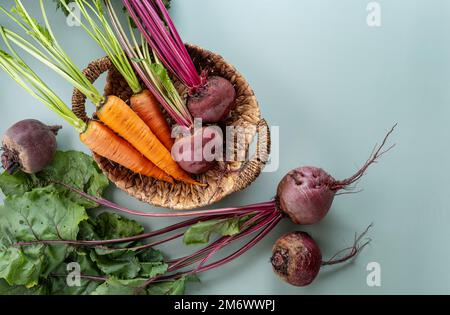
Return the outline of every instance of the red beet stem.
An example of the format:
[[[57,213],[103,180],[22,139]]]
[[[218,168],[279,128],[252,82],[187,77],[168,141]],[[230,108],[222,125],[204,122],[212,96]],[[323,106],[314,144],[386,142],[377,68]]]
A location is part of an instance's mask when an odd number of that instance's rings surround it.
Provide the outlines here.
[[[156,97],[158,101],[164,108],[168,113],[180,126],[184,126],[188,127],[193,124],[192,117],[188,114],[184,115],[175,111],[168,103],[164,97],[159,92],[155,86],[151,81],[148,74],[144,68],[142,67],[140,63],[135,61],[138,57],[138,56],[134,50],[134,48],[129,41],[123,29],[120,24],[120,22],[115,14],[111,1],[105,1],[105,2],[112,24],[116,31],[117,35],[122,47],[126,53],[130,60],[135,70],[146,86],[152,94]]]
[[[270,224],[254,238],[249,242],[242,248],[229,256],[223,259],[203,267],[196,271],[197,273],[207,271],[221,266],[237,258],[252,248],[262,239],[269,233],[272,231],[272,230],[278,223],[282,218],[282,214],[277,214]]]
[[[172,264],[169,269],[173,271],[184,268],[197,262],[210,252],[220,245],[226,246],[227,245],[259,230],[269,223],[272,219],[273,214],[270,215],[264,214],[265,219],[254,226],[250,226],[250,221],[257,222],[256,220],[252,220],[257,217],[261,218],[259,214],[248,221],[243,225],[241,229],[241,233],[237,234],[231,241],[228,236],[220,238],[214,242],[200,250],[192,254],[185,257],[174,260],[168,263]],[[226,239],[229,241],[225,244],[221,243]]]
[[[267,220],[266,224],[259,226],[258,230],[264,227],[264,229],[256,236],[240,249],[228,256],[220,260],[210,264],[194,270],[183,272],[178,273],[173,275],[165,276],[158,276],[150,279],[143,284],[137,291],[138,292],[154,282],[170,280],[171,279],[175,279],[183,276],[200,273],[214,269],[226,264],[241,256],[252,248],[272,230],[279,222],[282,218],[284,216],[280,213],[273,212],[275,213]],[[239,234],[234,237],[238,238],[244,237]],[[257,230],[255,227],[253,229]]]
[[[194,87],[201,84],[202,80],[179,35],[173,23],[167,10],[160,0],[144,0],[122,0],[125,6],[141,32],[164,65],[168,69],[179,78],[182,83],[188,87]]]
[[[373,225],[374,224],[372,224],[367,227],[365,231],[358,236],[355,233],[355,238],[353,246],[344,249],[340,251],[333,256],[327,261],[323,261],[321,266],[327,266],[339,264],[343,263],[353,258],[359,254],[371,241],[371,239],[367,239],[364,243],[360,243],[369,230]],[[349,253],[340,258],[335,258],[339,256],[344,252],[348,252]]]
[[[83,279],[99,282],[104,282],[108,280],[108,277],[101,276],[97,276],[82,274],[80,274],[80,278]],[[67,278],[67,274],[55,273],[51,273],[50,276],[54,277],[58,277]]]
[[[14,245],[17,246],[30,246],[38,244],[56,245],[61,244],[77,246],[82,246],[91,247],[106,245],[121,243],[125,243],[129,242],[138,241],[165,234],[194,224],[200,222],[213,219],[214,218],[222,218],[220,217],[215,217],[205,216],[184,221],[159,230],[135,236],[123,238],[107,240],[80,241],[70,240],[39,240],[27,242],[19,242]]]
[[[233,235],[235,236],[230,236],[223,238],[222,242],[221,242],[214,247],[206,257],[202,260],[198,266],[197,265],[196,271],[200,270],[214,255],[224,247],[228,245],[237,239],[241,235]],[[264,220],[259,223],[255,225],[254,229],[252,232],[259,230],[265,226],[272,221],[277,214],[278,213],[273,213],[268,219]],[[250,227],[260,219],[263,217],[263,214],[259,214],[243,224],[242,230],[248,227]]]
[[[128,209],[106,199],[92,196],[81,190],[61,182],[55,182],[53,183],[61,185],[71,191],[78,194],[86,199],[106,207],[117,210],[121,212],[137,216],[148,217],[156,217],[179,218],[183,217],[206,216],[226,215],[237,214],[243,214],[250,213],[254,211],[263,212],[272,212],[275,208],[275,200],[249,205],[238,207],[234,207],[210,210],[203,210],[182,212],[170,213],[150,213]]]
[[[359,180],[364,175],[367,170],[372,164],[376,163],[379,158],[386,153],[392,149],[395,145],[391,145],[387,150],[383,150],[386,144],[388,139],[393,132],[397,125],[396,123],[388,133],[387,133],[380,146],[376,145],[371,155],[364,165],[352,176],[344,180],[336,181],[330,188],[333,190],[337,191],[345,188]]]

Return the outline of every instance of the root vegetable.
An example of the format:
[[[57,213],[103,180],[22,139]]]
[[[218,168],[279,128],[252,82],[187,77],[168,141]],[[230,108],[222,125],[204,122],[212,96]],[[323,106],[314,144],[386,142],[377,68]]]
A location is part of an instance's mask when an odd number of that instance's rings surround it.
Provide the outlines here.
[[[363,176],[370,165],[374,163],[385,153],[392,148],[392,146],[386,150],[382,151],[387,139],[394,129],[395,125],[386,136],[382,143],[373,153],[366,163],[352,177],[339,181],[335,179],[322,169],[315,167],[300,167],[289,172],[281,181],[278,186],[276,199],[279,209],[288,215],[294,223],[304,225],[317,223],[327,215],[336,194],[340,191],[347,188],[358,180]]]
[[[221,77],[213,76],[208,78],[204,86],[198,89],[196,93],[189,97],[187,104],[190,112],[194,117],[202,119],[203,123],[216,123],[221,121],[228,117],[234,104],[236,93],[232,84],[227,80]]]
[[[33,174],[42,170],[53,160],[57,148],[56,137],[58,130],[62,128],[61,126],[48,126],[37,120],[31,119],[26,119],[15,124],[7,130],[3,137],[3,153],[1,159],[2,164],[5,170],[11,174],[18,168],[27,173]]]
[[[172,21],[168,12],[161,0],[122,0],[135,23],[149,44],[166,68],[173,74],[189,89],[190,95],[187,106],[190,112],[194,118],[202,118],[204,123],[216,123],[226,118],[229,114],[233,106],[236,95],[234,88],[230,82],[224,78],[215,76],[207,78],[208,74],[206,70],[199,74],[175,26]]]
[[[195,241],[209,239],[209,235],[214,231],[222,237],[203,248],[185,257],[170,261],[168,271],[174,274],[168,276],[151,278],[143,284],[143,288],[156,281],[162,281],[199,273],[217,268],[235,259],[251,249],[273,229],[286,215],[294,222],[298,224],[309,224],[317,222],[325,216],[329,209],[335,195],[339,195],[338,191],[345,189],[350,190],[349,186],[362,177],[370,165],[374,163],[385,153],[390,150],[393,146],[383,151],[388,138],[394,130],[395,125],[386,135],[381,145],[376,148],[362,168],[349,178],[341,181],[336,180],[318,168],[310,167],[300,168],[286,176],[279,185],[278,192],[275,200],[244,206],[210,210],[203,210],[174,213],[152,213],[136,210],[128,209],[105,199],[95,198],[78,189],[69,186],[63,183],[58,183],[91,201],[127,214],[145,217],[164,217],[169,218],[196,217],[163,229],[156,234],[162,235],[182,228],[191,227],[185,233],[180,233],[168,236],[164,239],[151,244],[156,245],[168,242],[181,237]],[[319,248],[308,234],[300,232],[295,232],[281,238],[275,245],[273,252],[272,263],[274,270],[282,279],[296,286],[303,286],[312,282],[322,266],[333,265],[342,263],[357,255],[367,243],[360,245],[361,239],[366,232],[356,239],[353,246],[344,250],[348,252],[344,257],[337,257],[344,252],[340,252],[327,261],[323,261]],[[237,251],[226,257],[213,262],[209,262],[214,255],[225,247],[253,234],[257,234],[252,239]],[[123,242],[127,240],[111,240],[79,245],[90,246]],[[180,271],[194,264],[198,264],[194,269],[186,271]],[[151,235],[142,235],[143,239],[157,235]],[[194,222],[200,223],[193,229]],[[185,237],[191,231],[190,237]],[[52,242],[61,242],[59,239]]]
[[[28,30],[29,35],[35,39],[40,45],[34,45],[13,31],[5,28],[1,28],[1,34],[6,44],[16,58],[6,68],[6,72],[11,72],[11,66],[18,68],[27,68],[18,70],[22,77],[24,70],[30,72],[27,65],[17,63],[19,58],[11,44],[15,44],[57,73],[64,79],[70,83],[89,99],[96,106],[98,119],[124,139],[143,155],[146,159],[154,164],[168,175],[183,182],[196,185],[202,185],[194,180],[173,161],[170,153],[142,119],[121,99],[115,95],[103,96],[81,70],[73,62],[60,45],[54,45],[57,41],[48,19],[43,0],[39,0],[44,25],[39,25],[26,9],[21,0],[17,0],[15,9],[16,17],[0,6],[0,9],[16,23]],[[107,32],[107,38],[98,43],[109,52],[111,59],[118,58],[113,62],[117,68],[121,68],[121,72],[133,73],[133,70],[119,44],[110,46],[115,39],[111,30]],[[128,82],[134,92],[141,91],[139,80],[134,73],[128,76]],[[86,12],[86,8],[83,3],[77,0],[81,10],[91,26],[98,31],[97,26]],[[67,109],[64,104],[58,109],[58,105],[52,104],[49,108],[56,108],[74,123],[74,117],[68,117]],[[31,78],[25,76],[26,80],[39,81],[39,88],[44,87],[43,81],[34,74]],[[108,25],[104,16],[96,16],[101,19],[104,27]],[[41,94],[50,94],[48,88],[41,89]],[[96,1],[96,5],[101,5],[101,1]],[[46,49],[51,44],[52,49]],[[50,52],[45,55],[42,51]],[[81,127],[79,121],[75,122]],[[39,96],[39,100],[45,100]]]
[[[273,246],[271,261],[274,273],[282,280],[292,285],[302,287],[310,284],[315,280],[322,266],[333,265],[343,263],[356,256],[364,247],[370,243],[370,239],[361,245],[360,242],[371,226],[369,226],[355,241],[352,247],[344,249],[327,261],[322,261],[322,256],[320,248],[313,238],[308,233],[302,232],[291,232],[279,238]],[[349,252],[342,257],[338,258],[339,255],[345,251]]]
[[[181,137],[175,142],[174,148],[172,151],[172,155],[182,169],[192,174],[201,174],[206,172],[213,168],[217,163],[218,158],[222,157],[222,151],[223,139],[221,131],[216,127],[210,127],[201,128],[195,131],[192,135]]]

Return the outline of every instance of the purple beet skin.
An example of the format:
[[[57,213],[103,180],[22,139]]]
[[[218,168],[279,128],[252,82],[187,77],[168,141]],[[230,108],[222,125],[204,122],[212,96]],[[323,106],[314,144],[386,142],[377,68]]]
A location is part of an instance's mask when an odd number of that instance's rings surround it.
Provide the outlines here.
[[[203,127],[195,132],[194,135],[182,137],[176,140],[175,144],[172,151],[172,155],[182,169],[192,174],[202,174],[212,169],[217,163],[217,157],[221,155],[220,152],[222,150],[223,142],[223,138],[219,129],[215,127]]]
[[[3,153],[1,159],[2,165],[5,170],[12,174],[15,170],[19,168],[23,171],[30,174],[38,172],[45,168],[53,159],[57,148],[56,135],[61,126],[48,126],[37,120],[31,119],[26,119],[15,124],[7,130],[3,137]]]
[[[207,79],[207,83],[202,87],[193,95],[189,97],[187,104],[189,111],[193,117],[202,119],[202,123],[216,123],[226,119],[229,115],[235,103],[236,92],[232,84],[227,80],[221,77],[213,76]]]
[[[290,284],[296,286],[306,286],[313,282],[320,270],[322,263],[322,257],[320,249],[315,241],[306,232],[292,232],[283,236],[277,240],[273,247],[271,262],[274,271],[281,279]]]
[[[322,169],[314,167],[301,167],[291,171],[283,178],[278,187],[277,192],[277,199],[280,209],[288,215],[294,223],[307,225],[316,223],[325,217],[329,210],[334,199],[336,191],[334,186],[336,182],[334,178],[329,175]]]

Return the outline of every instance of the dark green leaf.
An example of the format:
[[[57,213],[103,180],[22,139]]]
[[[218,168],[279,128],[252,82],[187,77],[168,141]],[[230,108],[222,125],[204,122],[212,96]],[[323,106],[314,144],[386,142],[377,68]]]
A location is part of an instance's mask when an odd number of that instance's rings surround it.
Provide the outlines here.
[[[139,287],[145,283],[146,279],[142,279],[120,280],[116,278],[111,277],[104,283],[97,287],[97,289],[91,295],[129,295],[144,294],[147,292],[144,290],[138,290]]]
[[[1,279],[0,280],[0,295],[46,295],[49,293],[48,290],[45,286],[41,285],[28,289],[24,286],[11,286],[5,281]]]
[[[95,220],[91,218],[89,218],[89,219],[80,223],[79,228],[78,239],[81,240],[96,240],[100,239],[95,230]]]
[[[139,253],[138,256],[141,262],[160,262],[164,261],[164,258],[162,253],[158,250],[156,250],[152,248],[147,248]]]
[[[66,259],[65,263],[61,264],[58,269],[54,271],[50,281],[49,281],[49,290],[51,294],[64,295],[89,295],[103,282],[95,281],[90,279],[80,278],[80,285],[69,286],[68,284],[67,277],[69,277],[72,270],[68,270],[69,263],[75,262],[79,264],[81,275],[97,276],[101,274],[96,265],[90,258],[86,252],[78,251],[79,252],[74,252]]]
[[[40,240],[53,240],[58,239],[75,240],[78,233],[78,226],[81,221],[88,219],[85,209],[70,200],[60,198],[58,190],[51,186],[44,188],[38,188],[19,196],[10,196],[5,199],[5,205],[0,208],[0,234],[2,238],[0,242],[0,278],[4,279],[11,285],[23,285],[30,287],[38,284],[40,275],[45,277],[65,259],[70,249],[64,245],[56,245],[48,246],[40,244],[31,246],[19,247],[12,245],[17,242],[26,242]]]
[[[183,295],[185,292],[187,283],[191,281],[196,281],[197,277],[187,276],[189,277],[183,277],[179,279],[175,280],[157,283],[150,285],[147,289],[148,295]]]
[[[131,220],[113,213],[105,212],[98,216],[95,220],[95,231],[98,236],[102,239],[113,239],[129,237],[135,236],[144,233],[144,228],[141,224],[134,220]]]
[[[21,195],[26,192],[38,187],[44,187],[54,182],[61,182],[82,190],[94,196],[100,196],[109,184],[108,180],[99,169],[91,157],[81,152],[71,151],[63,152],[58,150],[52,163],[42,171],[34,175],[26,174],[18,170],[14,175],[10,175],[5,172],[0,176],[0,188],[6,196],[15,195]],[[77,194],[68,191],[61,186],[57,187],[66,196],[78,204],[87,208],[93,208],[98,205],[81,197]]]
[[[152,278],[156,276],[165,274],[167,272],[168,266],[167,264],[160,262],[143,262],[145,263],[141,263],[141,270],[139,275],[142,277],[148,278]]]
[[[232,236],[237,234],[240,232],[241,226],[248,218],[242,218],[234,217],[236,218],[226,219],[212,220],[200,222],[192,226],[185,232],[183,242],[188,245],[204,244],[208,243],[212,234],[217,234],[221,236]]]
[[[14,175],[11,175],[7,172],[2,173],[0,176],[0,188],[5,196],[16,195],[22,195],[26,192],[30,191],[33,187],[33,183],[30,176],[18,170]]]
[[[91,251],[90,257],[96,264],[101,271],[107,275],[111,275],[123,279],[128,279],[137,277],[141,269],[141,265],[138,259],[133,252],[128,251],[123,255],[118,257],[114,257],[111,255],[100,255],[95,252],[97,251]]]

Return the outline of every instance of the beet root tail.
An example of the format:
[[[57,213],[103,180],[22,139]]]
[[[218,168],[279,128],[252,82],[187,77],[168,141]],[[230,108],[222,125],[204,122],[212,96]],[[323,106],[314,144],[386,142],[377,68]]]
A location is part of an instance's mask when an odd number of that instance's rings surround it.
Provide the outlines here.
[[[371,165],[376,163],[381,157],[395,147],[395,143],[386,149],[383,149],[386,147],[387,141],[397,126],[397,124],[395,124],[386,135],[382,141],[381,145],[376,145],[369,158],[361,168],[352,176],[344,180],[336,181],[331,187],[332,190],[336,191],[344,189],[356,182],[363,177],[367,170]]]
[[[355,234],[355,238],[353,246],[344,249],[338,252],[328,260],[322,262],[322,266],[327,266],[339,264],[343,263],[357,256],[366,246],[370,244],[371,240],[370,238],[366,238],[363,242],[364,237],[366,236],[368,232],[373,226],[371,223],[365,230],[364,232],[359,235]],[[341,255],[345,252],[348,253],[343,256]]]

